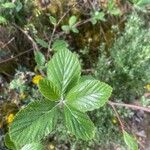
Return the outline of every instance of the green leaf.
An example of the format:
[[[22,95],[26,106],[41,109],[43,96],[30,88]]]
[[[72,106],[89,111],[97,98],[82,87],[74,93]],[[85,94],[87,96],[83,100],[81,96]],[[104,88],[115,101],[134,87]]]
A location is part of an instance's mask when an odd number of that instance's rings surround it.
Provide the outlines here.
[[[48,48],[48,43],[41,39],[37,38],[35,39],[38,44],[44,48]]]
[[[129,149],[130,150],[138,150],[138,144],[135,138],[127,133],[126,131],[123,131],[124,140],[127,145]]]
[[[24,146],[26,144],[33,143],[31,142],[36,142],[40,141],[43,137],[47,136],[53,129],[55,127],[57,118],[57,113],[58,115],[56,104],[48,100],[40,100],[42,101],[37,101],[31,102],[28,106],[17,113],[16,117],[15,118],[10,127],[9,133],[11,138],[12,140],[13,138],[14,143],[20,146]]]
[[[79,33],[79,31],[76,27],[72,27],[72,29],[71,30],[75,33]]]
[[[65,122],[68,129],[72,134],[74,134],[77,138],[85,140],[89,140],[93,138],[94,138],[95,134],[95,128],[93,123],[88,116],[88,115],[75,109],[70,106],[65,104],[64,110],[65,116]]]
[[[71,27],[76,23],[77,19],[77,17],[75,16],[71,16],[69,19],[69,26]]]
[[[6,24],[7,22],[6,18],[5,18],[2,16],[0,16],[0,24]]]
[[[71,28],[67,25],[64,25],[61,27],[64,32],[69,33],[70,29]]]
[[[38,143],[30,143],[32,144],[27,144],[20,150],[44,150],[44,146],[42,144]]]
[[[19,1],[17,1],[17,3],[16,8],[15,8],[18,13],[23,7],[23,4]]]
[[[68,50],[64,49],[66,50],[61,50],[57,52],[49,62],[48,64],[47,75],[49,80],[53,81],[54,84],[56,84],[61,92],[61,96],[64,96],[65,93],[78,83],[79,77],[80,79],[81,69],[80,64],[76,54],[73,53]]]
[[[37,64],[37,65],[42,66],[45,64],[45,57],[40,51],[36,51],[34,54],[35,56],[35,60]]]
[[[143,7],[149,4],[150,4],[150,0],[139,0],[137,3],[138,6]]]
[[[66,103],[75,108],[83,112],[90,111],[97,109],[104,105],[108,100],[109,96],[110,97],[112,90],[112,88],[108,85],[104,83],[97,80],[87,80],[83,82],[82,82],[74,87],[75,88],[71,89],[66,98]]]
[[[39,81],[39,89],[43,96],[48,99],[54,101],[60,100],[60,93],[58,89],[54,83],[46,79],[43,79]]]
[[[117,16],[121,14],[121,12],[119,8],[115,8],[111,10],[110,9],[110,13],[113,15]]]
[[[5,139],[3,140],[5,140],[5,144],[7,147],[8,148],[12,150],[16,150],[17,149],[14,143],[10,138],[9,134],[8,133],[5,135]]]
[[[7,8],[11,9],[16,7],[14,3],[10,2],[7,2],[1,5],[3,8]]]
[[[50,22],[54,25],[58,24],[57,23],[56,17],[55,19],[53,16],[49,16]]]
[[[66,41],[62,40],[58,40],[54,41],[54,42],[52,46],[52,50],[56,51],[56,52],[63,49],[68,49],[68,43]]]
[[[94,26],[97,22],[98,21],[94,18],[91,18],[91,21]]]
[[[105,16],[104,12],[100,12],[96,11],[94,16],[96,20],[100,20],[104,21],[105,20],[104,17]]]

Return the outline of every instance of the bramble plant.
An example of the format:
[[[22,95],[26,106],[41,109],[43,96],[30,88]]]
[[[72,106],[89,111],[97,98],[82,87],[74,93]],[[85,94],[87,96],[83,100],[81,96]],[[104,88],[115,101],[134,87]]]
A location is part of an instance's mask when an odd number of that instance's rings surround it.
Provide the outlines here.
[[[79,33],[79,31],[76,26],[77,21],[77,17],[75,16],[71,16],[69,19],[68,25],[64,25],[61,27],[64,32],[69,33],[71,31],[74,33]]]
[[[80,139],[87,140],[93,139],[95,135],[95,127],[93,123],[90,119],[86,112],[102,107],[107,101],[111,94],[112,88],[108,85],[100,81],[91,79],[87,80],[82,80],[81,73],[81,69],[79,61],[76,55],[68,50],[64,49],[58,51],[48,63],[47,73],[47,77],[41,80],[38,85],[41,94],[45,97],[41,100],[36,100],[32,102],[25,108],[20,111],[16,116],[13,122],[10,127],[9,132],[9,138],[13,141],[15,145],[15,149],[19,149],[23,147],[23,146],[28,147],[32,146],[35,147],[42,147],[38,143],[53,130],[57,123],[57,119],[60,111],[64,116],[65,124],[70,133],[71,133]]]

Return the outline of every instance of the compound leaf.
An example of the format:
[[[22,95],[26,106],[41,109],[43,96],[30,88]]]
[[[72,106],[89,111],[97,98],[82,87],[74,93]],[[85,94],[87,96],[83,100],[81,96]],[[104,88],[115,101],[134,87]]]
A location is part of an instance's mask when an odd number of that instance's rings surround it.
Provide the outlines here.
[[[27,144],[20,150],[44,150],[44,146],[42,144],[38,143],[30,143],[32,144]]]
[[[61,92],[62,97],[68,90],[69,90],[74,86],[76,85],[80,77],[81,69],[79,61],[76,55],[76,54],[73,53],[66,49],[62,49],[64,50],[59,50],[53,57],[49,62],[48,65],[48,69],[47,73],[48,77],[49,80],[53,81],[54,84],[56,84]]]
[[[100,107],[104,105],[110,96],[112,91],[112,88],[108,85],[104,83],[97,80],[84,80],[86,81],[82,82],[74,87],[68,94],[66,98],[68,100],[66,100],[67,102],[66,103],[79,110],[84,112],[89,111],[91,111]]]
[[[50,133],[53,129],[56,123],[57,115],[57,109],[56,104],[48,100],[43,100],[41,101],[36,101],[32,102],[25,108],[20,111],[16,116],[10,127],[9,133],[10,135],[10,137],[16,145],[23,146],[26,144],[32,143],[33,142],[37,142]]]
[[[75,109],[70,106],[66,104],[64,108],[65,118],[66,125],[69,131],[77,137],[77,138],[85,140],[89,140],[93,138],[95,135],[95,128],[93,123],[88,116],[88,115]]]
[[[60,99],[60,93],[58,89],[54,84],[54,83],[47,79],[43,79],[39,81],[39,89],[42,94],[44,97],[53,101],[56,101]]]

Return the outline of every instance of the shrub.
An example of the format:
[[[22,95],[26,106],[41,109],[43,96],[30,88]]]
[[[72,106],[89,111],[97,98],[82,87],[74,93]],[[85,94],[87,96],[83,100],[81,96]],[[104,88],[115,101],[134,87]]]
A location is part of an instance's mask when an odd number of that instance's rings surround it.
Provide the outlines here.
[[[144,25],[144,21],[137,16],[136,14],[132,14],[129,18],[127,22],[125,27],[125,31],[122,33],[120,33],[119,37],[115,39],[113,46],[109,49],[107,53],[100,49],[101,54],[100,55],[95,74],[97,78],[108,83],[112,86],[114,90],[113,94],[114,98],[126,100],[130,100],[138,96],[139,96],[143,95],[144,91],[144,85],[150,82],[150,48],[150,29],[147,29]]]

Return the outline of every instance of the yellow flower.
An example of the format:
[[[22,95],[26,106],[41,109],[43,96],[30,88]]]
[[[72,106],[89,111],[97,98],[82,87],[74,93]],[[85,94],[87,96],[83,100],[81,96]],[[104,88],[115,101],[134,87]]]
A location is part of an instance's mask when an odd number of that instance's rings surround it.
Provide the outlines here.
[[[42,75],[35,75],[32,80],[32,81],[34,84],[38,84],[41,79],[43,79]]]
[[[6,121],[8,124],[12,123],[12,122],[14,119],[14,115],[15,114],[11,113],[7,116]]]
[[[145,86],[143,87],[149,91],[150,91],[150,84],[148,84]]]

